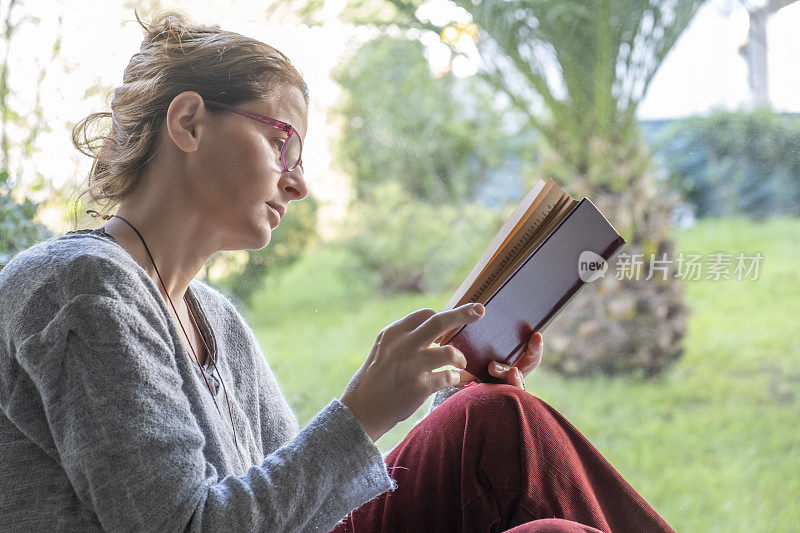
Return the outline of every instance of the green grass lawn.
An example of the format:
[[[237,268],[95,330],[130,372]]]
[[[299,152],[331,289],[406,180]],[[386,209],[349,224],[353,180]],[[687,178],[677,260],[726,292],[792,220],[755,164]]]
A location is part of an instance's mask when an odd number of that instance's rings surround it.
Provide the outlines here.
[[[757,223],[743,219],[706,220],[688,230],[676,232],[680,250],[689,253],[763,254],[758,281],[687,281],[684,289],[691,310],[685,355],[661,380],[642,382],[624,378],[566,379],[537,369],[527,380],[528,388],[568,417],[675,529],[682,531],[797,531],[800,527],[800,269],[800,220],[779,220]],[[332,399],[340,396],[353,373],[362,364],[380,328],[419,307],[441,308],[450,295],[377,297],[371,287],[353,280],[341,252],[318,247],[278,279],[271,279],[255,299],[256,305],[247,317],[302,426]],[[389,451],[427,410],[427,402],[415,415],[378,440],[378,448]]]

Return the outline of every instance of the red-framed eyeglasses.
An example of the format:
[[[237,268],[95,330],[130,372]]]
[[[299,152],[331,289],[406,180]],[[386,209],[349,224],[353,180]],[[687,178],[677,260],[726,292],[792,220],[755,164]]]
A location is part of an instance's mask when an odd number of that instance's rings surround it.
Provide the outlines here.
[[[220,108],[263,123],[267,124],[288,134],[288,135],[281,148],[281,160],[286,171],[293,171],[299,164],[302,169],[302,142],[298,133],[290,124],[258,114],[253,112],[242,110],[226,104],[206,99],[204,101],[208,106]]]

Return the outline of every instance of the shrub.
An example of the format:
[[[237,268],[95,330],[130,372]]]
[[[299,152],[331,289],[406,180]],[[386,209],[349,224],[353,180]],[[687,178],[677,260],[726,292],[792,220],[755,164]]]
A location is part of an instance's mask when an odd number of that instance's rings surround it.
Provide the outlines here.
[[[21,205],[12,198],[10,189],[7,183],[9,177],[8,172],[4,171],[0,174],[0,270],[4,267],[15,254],[31,246],[36,243],[50,238],[53,234],[43,225],[33,221],[39,205],[26,198]]]
[[[693,118],[678,122],[669,128],[657,145],[657,150],[668,172],[671,185],[680,192],[697,217],[724,216],[743,213],[757,219],[778,215],[800,215],[800,128],[800,117],[782,116],[768,110],[759,110],[754,112],[718,112],[706,117]]]
[[[376,276],[383,293],[409,292],[426,293],[438,293],[455,287],[467,274],[502,221],[502,215],[495,210],[475,204],[461,206],[428,204],[412,200],[397,183],[384,183],[374,189],[372,197],[355,205],[351,210],[351,226],[359,229],[343,240],[343,246],[347,248],[357,263],[365,272]]]

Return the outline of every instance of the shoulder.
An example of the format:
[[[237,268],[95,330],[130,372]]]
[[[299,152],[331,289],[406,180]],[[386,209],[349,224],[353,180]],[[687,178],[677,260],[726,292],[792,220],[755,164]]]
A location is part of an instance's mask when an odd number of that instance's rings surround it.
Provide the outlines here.
[[[99,277],[108,276],[112,278],[127,277],[137,277],[136,270],[137,265],[122,247],[98,235],[82,233],[62,235],[38,243],[16,254],[0,272],[0,291],[13,291],[19,284],[44,282],[57,279],[68,286],[85,286]]]
[[[146,309],[153,306],[156,301],[150,293],[155,290],[148,286],[145,270],[141,269],[122,247],[107,239],[96,235],[84,234],[69,234],[42,241],[15,255],[0,272],[0,316],[3,322],[2,326],[16,337],[34,332],[45,324],[63,307],[76,298],[101,298],[106,301],[120,301],[139,309]]]

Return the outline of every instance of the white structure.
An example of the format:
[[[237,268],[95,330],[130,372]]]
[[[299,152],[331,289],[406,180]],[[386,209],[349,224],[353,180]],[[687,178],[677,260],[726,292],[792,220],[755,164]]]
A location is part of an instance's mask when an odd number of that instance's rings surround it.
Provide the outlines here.
[[[653,80],[647,94],[639,107],[639,118],[645,120],[677,118],[706,113],[719,108],[729,110],[767,105],[779,112],[793,113],[800,112],[800,12],[800,3],[793,0],[709,0],[700,10],[668,56]]]

